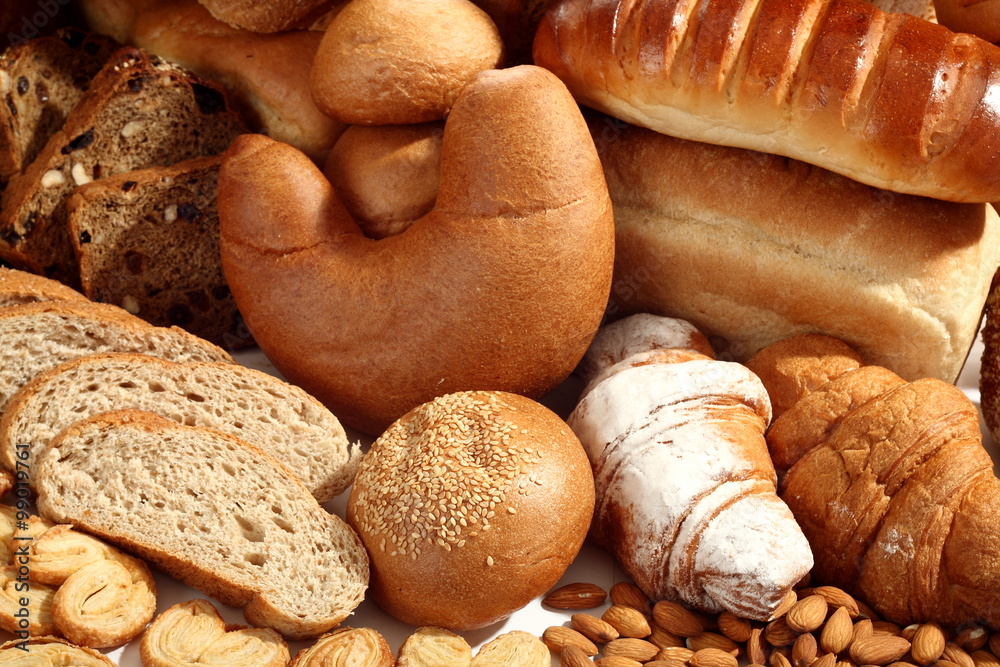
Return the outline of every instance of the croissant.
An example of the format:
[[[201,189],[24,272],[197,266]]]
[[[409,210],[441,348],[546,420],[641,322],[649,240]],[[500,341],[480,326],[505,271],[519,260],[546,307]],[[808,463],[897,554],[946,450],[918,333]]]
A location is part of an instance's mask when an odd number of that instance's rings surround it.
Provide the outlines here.
[[[807,540],[776,493],[776,475],[767,454],[764,433],[771,416],[770,402],[761,382],[742,365],[711,359],[709,342],[690,324],[672,319],[638,314],[600,329],[581,367],[593,378],[568,422],[587,450],[595,475],[597,502],[591,533],[598,543],[614,552],[623,566],[649,598],[679,601],[708,612],[729,611],[746,618],[768,620],[813,565]]]
[[[978,621],[1000,629],[1000,483],[994,475],[992,462],[982,443],[977,408],[958,388],[937,379],[924,379],[909,383],[877,366],[863,366],[844,372],[803,397],[773,423],[766,439],[779,469],[785,468],[779,491],[800,524],[816,556],[814,579],[849,590],[863,599],[884,618],[898,624],[933,621],[949,627]],[[782,355],[764,348],[773,363],[779,363]],[[803,364],[802,375],[816,372]],[[750,359],[749,365],[760,365],[760,359]]]

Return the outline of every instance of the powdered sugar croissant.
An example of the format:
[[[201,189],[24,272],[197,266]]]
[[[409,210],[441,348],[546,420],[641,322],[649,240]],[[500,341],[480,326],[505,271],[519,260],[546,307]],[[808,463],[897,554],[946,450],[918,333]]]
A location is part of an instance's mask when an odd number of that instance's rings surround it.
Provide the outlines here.
[[[709,612],[730,611],[746,618],[767,620],[813,564],[809,546],[786,506],[777,498],[775,473],[763,439],[772,411],[762,383],[742,365],[711,359],[707,341],[688,322],[639,314],[601,329],[587,354],[584,366],[595,377],[568,421],[587,451],[594,469],[598,500],[591,531],[599,543],[612,550],[643,591],[652,598],[677,600]]]

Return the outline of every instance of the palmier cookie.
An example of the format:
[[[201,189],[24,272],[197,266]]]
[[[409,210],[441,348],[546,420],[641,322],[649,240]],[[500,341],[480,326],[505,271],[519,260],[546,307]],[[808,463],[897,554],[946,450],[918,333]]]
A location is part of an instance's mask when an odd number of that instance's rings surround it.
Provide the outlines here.
[[[355,667],[392,667],[396,664],[394,655],[386,641],[378,632],[370,628],[358,628],[342,627],[320,637],[313,646],[300,650],[288,667],[326,667],[343,664]]]

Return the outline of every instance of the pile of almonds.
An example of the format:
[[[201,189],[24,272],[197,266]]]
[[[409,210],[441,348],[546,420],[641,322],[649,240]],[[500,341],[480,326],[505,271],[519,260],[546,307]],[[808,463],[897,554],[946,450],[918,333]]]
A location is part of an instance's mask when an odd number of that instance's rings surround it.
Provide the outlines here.
[[[901,667],[1000,667],[1000,634],[975,625],[949,631],[931,622],[903,628],[878,618],[872,610],[839,588],[824,585],[791,592],[768,623],[753,622],[726,612],[714,617],[695,612],[668,600],[654,604],[632,583],[619,582],[610,589],[611,606],[599,617],[580,611],[602,606],[609,595],[600,587],[587,583],[569,584],[551,592],[542,602],[554,608],[573,610],[570,626],[555,626],[547,628],[541,638],[564,667],[577,667],[595,664],[606,667],[738,667],[742,659],[753,667],[855,667],[878,666]]]

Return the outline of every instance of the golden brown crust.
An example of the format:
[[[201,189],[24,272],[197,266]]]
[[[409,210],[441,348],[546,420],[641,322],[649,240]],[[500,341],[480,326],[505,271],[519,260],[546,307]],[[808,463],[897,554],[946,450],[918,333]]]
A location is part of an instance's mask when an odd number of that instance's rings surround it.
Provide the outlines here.
[[[470,667],[506,667],[514,665],[521,667],[551,667],[551,655],[547,646],[536,636],[523,631],[513,631],[501,635],[483,645],[471,662]]]
[[[421,627],[407,637],[401,647],[397,667],[469,667],[472,659],[472,649],[464,638],[443,628],[433,627]]]
[[[19,565],[13,565],[0,568],[0,628],[13,633],[27,631],[31,636],[54,635],[58,633],[52,614],[52,601],[57,589],[45,585],[26,581],[23,572],[19,573]],[[29,609],[27,619],[23,619],[25,608]],[[22,620],[27,620],[27,628],[21,625]],[[26,600],[28,604],[21,604]]]
[[[986,424],[995,439],[1000,443],[1000,392],[1000,291],[995,284],[987,301],[982,333],[983,347],[979,385],[981,397],[980,403]]]
[[[88,301],[84,295],[71,288],[51,279],[30,273],[13,269],[0,268],[0,307],[25,304],[40,301],[56,300],[63,301]]]
[[[258,136],[240,137],[229,150],[220,175],[219,206],[224,272],[254,338],[286,377],[324,402],[346,424],[375,435],[411,408],[444,393],[484,387],[539,397],[561,382],[582,357],[605,309],[613,260],[613,223],[599,162],[576,105],[554,77],[538,68],[528,66],[481,73],[463,92],[445,127],[440,191],[435,209],[402,234],[377,241],[365,238],[337,200],[326,178],[294,150]]]
[[[25,644],[20,640],[10,641],[0,646],[0,664],[20,665],[27,655],[32,667],[61,667],[69,664],[75,667],[115,667],[115,663],[98,651],[85,647],[76,646],[63,639],[50,636],[39,636],[28,639]]]
[[[994,0],[935,0],[934,4],[938,22],[956,32],[963,32],[972,34],[992,43],[1000,42],[1000,1]]]
[[[215,18],[233,26],[260,33],[271,33],[309,26],[315,18],[324,13],[335,0],[286,0],[263,2],[250,2],[246,0],[198,0]]]
[[[299,651],[287,667],[326,667],[330,665],[347,664],[363,667],[394,667],[396,661],[391,649],[382,635],[372,628],[351,628],[345,626],[319,637],[313,645]]]

